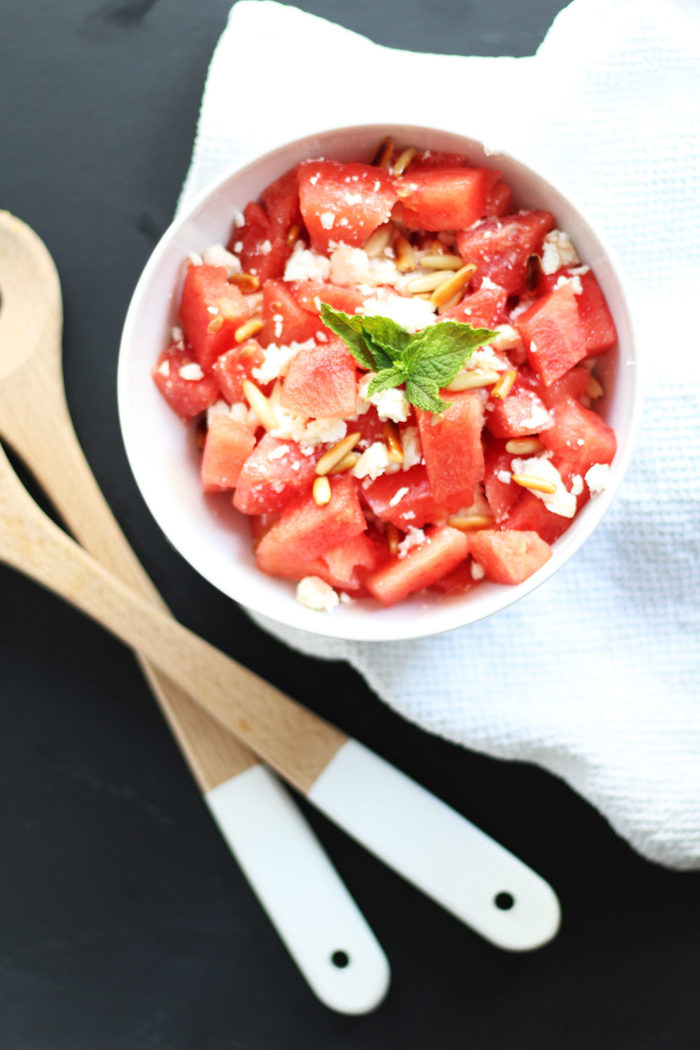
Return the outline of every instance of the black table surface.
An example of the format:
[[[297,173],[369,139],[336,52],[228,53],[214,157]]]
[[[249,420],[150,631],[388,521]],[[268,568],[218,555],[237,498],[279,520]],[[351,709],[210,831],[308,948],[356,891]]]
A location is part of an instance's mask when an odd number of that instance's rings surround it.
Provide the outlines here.
[[[431,789],[524,858],[558,888],[565,915],[560,935],[548,948],[525,955],[501,953],[426,899],[308,807],[303,807],[389,955],[394,976],[387,1000],[371,1015],[354,1019],[331,1013],[314,999],[274,933],[212,822],[129,651],[76,612],[14,572],[0,568],[2,731],[0,735],[0,1050],[203,1050],[354,1047],[411,1050],[439,1047],[628,1050],[700,1047],[697,937],[700,926],[700,874],[671,872],[645,862],[618,838],[599,815],[556,778],[528,765],[490,760],[425,734],[390,712],[348,666],[308,660],[261,633],[234,605],[195,574],[168,545],[145,509],[125,461],[116,410],[115,375],[120,327],[138,274],[170,218],[188,164],[207,62],[227,16],[228,0],[4,0],[0,20],[0,204],[36,227],[56,259],[65,295],[65,385],[79,438],[111,506],[169,605],[185,624],[334,721]],[[461,0],[355,0],[302,0],[301,6],[393,46],[446,53],[531,54],[542,38],[561,0],[477,4]],[[253,90],[239,104],[255,107]]]

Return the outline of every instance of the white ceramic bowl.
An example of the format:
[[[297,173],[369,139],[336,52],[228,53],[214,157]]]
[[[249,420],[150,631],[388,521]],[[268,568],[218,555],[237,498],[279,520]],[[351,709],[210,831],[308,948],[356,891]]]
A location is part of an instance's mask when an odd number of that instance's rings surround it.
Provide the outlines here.
[[[611,503],[627,465],[639,413],[639,387],[633,327],[625,293],[611,253],[572,202],[539,175],[507,154],[488,155],[480,142],[444,130],[382,125],[334,129],[291,142],[230,171],[207,188],[162,236],[137,284],[127,315],[121,341],[118,377],[119,414],[127,455],[141,493],[164,534],[185,559],[213,585],[245,607],[278,622],[319,635],[371,641],[411,639],[464,626],[503,609],[530,592],[559,569],[589,537]],[[554,543],[552,559],[519,587],[484,583],[466,596],[449,598],[427,591],[386,610],[370,600],[340,605],[328,614],[311,611],[296,602],[294,583],[263,575],[255,566],[247,520],[232,509],[228,496],[202,497],[197,458],[191,431],[172,412],[150,379],[150,370],[176,321],[176,310],[187,254],[228,239],[234,208],[240,210],[277,177],[305,158],[321,156],[343,160],[368,159],[385,133],[399,143],[466,154],[476,165],[497,168],[513,189],[516,207],[552,210],[559,227],[569,233],[583,261],[591,265],[604,292],[617,327],[620,347],[606,354],[603,379],[607,396],[595,406],[617,434],[618,448],[606,491],[588,502],[564,535]]]

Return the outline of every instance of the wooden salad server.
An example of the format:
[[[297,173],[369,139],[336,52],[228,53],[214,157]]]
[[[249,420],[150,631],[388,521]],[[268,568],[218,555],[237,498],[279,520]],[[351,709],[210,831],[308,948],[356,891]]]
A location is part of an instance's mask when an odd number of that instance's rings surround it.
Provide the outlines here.
[[[365,1013],[382,1001],[389,984],[389,964],[371,929],[290,795],[268,770],[232,734],[190,698],[184,690],[147,659],[141,658],[142,668],[220,830],[294,960],[318,998],[331,1008],[346,1013]],[[72,426],[63,385],[61,353],[62,311],[59,279],[52,258],[41,240],[26,224],[0,210],[0,434],[24,460],[53,501],[72,533],[98,560],[161,610],[166,608],[116,522],[88,466]]]
[[[47,518],[26,492],[4,455],[0,455],[0,558],[52,590],[95,619],[169,675],[211,715],[329,817],[381,859],[494,944],[510,950],[526,950],[545,944],[558,930],[560,913],[555,891],[538,874],[456,812],[377,755],[183,627],[153,601],[152,591],[147,600],[93,559]],[[20,339],[31,315],[31,301],[13,308],[14,295],[8,290],[6,257],[8,236],[0,242],[0,285],[3,297],[0,319],[0,382],[11,384],[13,373],[5,344]],[[57,294],[36,331],[44,336],[56,325]],[[40,399],[47,380],[28,368],[33,399]],[[54,419],[46,433],[52,440],[61,421]]]

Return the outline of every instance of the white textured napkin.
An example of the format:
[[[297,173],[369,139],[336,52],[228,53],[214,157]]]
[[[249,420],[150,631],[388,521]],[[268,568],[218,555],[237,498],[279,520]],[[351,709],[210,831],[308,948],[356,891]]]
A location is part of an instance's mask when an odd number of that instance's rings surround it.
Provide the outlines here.
[[[642,430],[628,476],[612,509],[593,537],[556,576],[506,612],[459,631],[413,643],[369,644],[317,639],[264,621],[265,627],[307,654],[350,661],[389,705],[429,731],[491,755],[534,762],[560,776],[602,812],[619,834],[650,859],[679,868],[700,867],[700,331],[696,306],[700,282],[700,107],[700,6],[692,0],[576,0],[557,17],[535,57],[518,59],[426,55],[386,49],[334,24],[270,0],[243,0],[234,6],[208,72],[193,158],[179,207],[209,180],[241,157],[324,127],[387,121],[430,125],[434,122],[502,147],[544,172],[578,201],[616,247],[631,283],[648,380]],[[239,106],[240,84],[258,83],[261,57],[279,88]],[[455,32],[455,49],[469,52],[468,24]]]

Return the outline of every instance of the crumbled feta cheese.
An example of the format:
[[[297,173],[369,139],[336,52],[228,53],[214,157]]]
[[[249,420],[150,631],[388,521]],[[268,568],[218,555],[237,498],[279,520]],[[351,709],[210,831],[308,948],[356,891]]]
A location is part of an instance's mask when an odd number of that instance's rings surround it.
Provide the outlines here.
[[[330,270],[330,262],[326,257],[305,248],[302,242],[297,241],[292,254],[286,264],[284,275],[284,281],[309,280],[323,281],[328,279]]]
[[[319,577],[315,576],[308,576],[299,581],[296,591],[296,598],[299,603],[314,611],[328,612],[339,604],[339,596],[333,588]]]
[[[233,214],[233,222],[235,227],[238,228],[242,227],[245,223],[245,219],[243,214],[239,209],[234,209]]]
[[[485,570],[483,566],[478,562],[476,560],[472,560],[470,568],[470,573],[473,580],[478,581],[485,577]]]
[[[158,373],[167,378],[170,374],[170,363],[168,360],[164,360],[158,367]]]
[[[579,276],[577,275],[572,277],[561,274],[554,285],[554,290],[556,290],[567,285],[570,285],[575,295],[579,295],[583,293],[583,287]]]
[[[500,291],[502,287],[492,281],[488,276],[483,276],[481,281],[480,290],[487,289],[497,290]]]
[[[282,334],[284,319],[283,315],[278,313],[274,313],[272,318],[273,322],[273,333],[275,338],[279,338]]]
[[[412,467],[421,463],[422,457],[420,442],[418,434],[418,429],[415,427],[406,427],[401,431],[401,436],[403,456],[402,469],[407,471]]]
[[[179,374],[182,379],[188,381],[196,381],[201,380],[204,376],[204,374],[198,363],[191,362],[180,367]]]
[[[207,306],[207,312],[213,315],[218,315],[219,310],[217,306]]]
[[[173,342],[179,345],[184,343],[184,333],[182,328],[178,326],[173,326],[171,332],[171,338]]]
[[[320,214],[320,219],[321,225],[323,229],[328,230],[332,229],[335,221],[335,216],[333,212],[329,211],[326,211]]]
[[[527,311],[533,304],[535,300],[526,298],[519,302],[517,306],[512,309],[509,316],[511,320],[515,320]]]
[[[210,426],[212,421],[215,416],[222,415],[229,417],[237,422],[247,425],[254,429],[259,425],[258,418],[245,402],[237,402],[231,405],[221,398],[207,408],[207,425]]]
[[[609,480],[610,468],[608,464],[597,463],[589,468],[585,475],[585,480],[591,494],[594,495],[600,494],[607,486]]]
[[[188,253],[188,259],[191,265],[196,266],[200,266],[204,263],[202,257],[197,253],[192,251]]]
[[[580,475],[576,474],[572,476],[571,483],[571,490],[572,494],[577,496],[583,492],[584,483],[583,479]]]
[[[408,493],[410,489],[406,486],[405,486],[398,489],[392,497],[389,502],[389,506],[395,507]]]
[[[555,492],[550,494],[531,489],[534,495],[543,501],[550,512],[568,518],[573,518],[576,512],[577,506],[576,496],[571,492],[567,491],[562,478],[557,470],[546,456],[525,458],[514,458],[511,463],[511,470],[514,475],[529,475],[550,482],[556,486]]]
[[[410,405],[406,398],[404,390],[397,387],[377,392],[370,397],[369,401],[376,406],[379,419],[383,421],[391,420],[395,422],[404,422],[408,419],[410,412]]]
[[[260,244],[258,249],[261,254],[265,255],[270,253],[272,246],[270,240],[266,239]]]
[[[243,251],[243,247],[244,247],[243,241],[240,240],[235,242],[234,247],[234,252],[239,253]]]
[[[300,351],[311,349],[315,346],[314,339],[309,339],[302,343],[293,342],[288,345],[279,346],[271,342],[263,351],[264,362],[252,370],[252,375],[262,386],[285,375],[292,360]]]
[[[463,371],[506,371],[512,367],[510,361],[504,356],[496,352],[491,345],[487,345],[478,348],[472,353],[465,363]]]
[[[531,414],[527,417],[523,417],[519,422],[521,427],[525,430],[536,432],[548,429],[552,426],[552,418],[549,412],[544,406],[532,405]]]
[[[428,540],[423,529],[418,528],[409,525],[407,533],[402,541],[398,544],[397,551],[399,559],[404,558],[412,548],[419,546]]]
[[[291,447],[287,444],[283,444],[278,446],[274,449],[268,454],[267,458],[272,461],[283,458],[289,451]]]
[[[570,275],[573,276],[584,275],[590,271],[590,266],[585,264],[575,267],[571,267],[569,270]]]
[[[213,266],[224,267],[227,271],[229,276],[233,274],[241,272],[241,263],[237,256],[230,252],[222,244],[215,244],[204,250],[202,258],[205,264]]]
[[[576,265],[580,263],[579,257],[568,235],[559,229],[552,229],[544,238],[541,261],[542,271],[545,275],[549,275],[566,266]]]
[[[381,294],[376,297],[365,300],[362,305],[362,312],[367,316],[383,316],[392,319],[410,332],[415,332],[435,323],[436,319],[435,311],[428,301],[417,297],[402,297],[385,289]]]
[[[342,420],[336,418],[328,417],[309,420],[305,426],[303,434],[299,439],[300,443],[315,445],[326,443],[335,444],[347,435],[347,424]]]
[[[519,332],[512,326],[508,324],[497,325],[495,330],[498,334],[488,345],[493,351],[504,352],[515,349],[521,346],[521,338]]]
[[[330,279],[332,283],[344,286],[365,286],[369,289],[381,285],[397,286],[404,278],[391,258],[369,257],[363,249],[353,247],[347,244],[339,244],[330,257]]]
[[[316,172],[311,176],[309,180],[311,185],[316,185],[320,177],[320,172]]]
[[[390,459],[387,447],[383,442],[374,442],[364,451],[351,471],[353,476],[360,479],[366,478],[374,480],[381,475],[398,470],[400,465]]]
[[[501,469],[496,472],[496,476],[499,481],[504,484],[509,484],[512,476],[510,471],[503,469]]]

